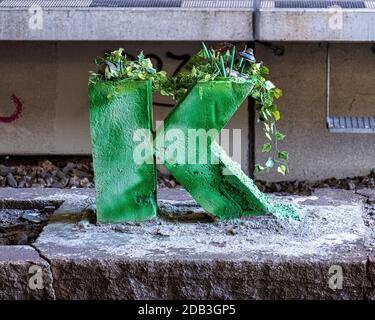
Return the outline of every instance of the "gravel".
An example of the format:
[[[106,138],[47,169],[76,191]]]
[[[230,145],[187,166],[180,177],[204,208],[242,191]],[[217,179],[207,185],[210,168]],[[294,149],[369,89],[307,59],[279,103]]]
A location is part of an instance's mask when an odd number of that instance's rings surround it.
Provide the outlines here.
[[[263,181],[257,180],[255,182],[261,191],[268,193],[288,194],[303,195],[309,195],[317,188],[328,188],[348,190],[364,189],[365,188],[371,189],[375,189],[375,172],[373,169],[368,175],[359,177],[350,177],[342,179],[331,178],[323,180],[317,181],[292,181],[270,182]]]
[[[26,157],[18,158],[7,158],[0,160],[0,187],[25,188],[94,188],[94,177],[91,157],[65,158],[50,159]],[[304,195],[310,195],[313,190],[317,188],[333,188],[338,189],[353,190],[365,188],[375,189],[375,172],[374,170],[365,176],[340,179],[332,178],[320,181],[292,181],[270,182],[259,180],[255,181],[261,191],[269,193]],[[161,188],[171,188],[182,187],[170,176],[158,172],[158,186]]]

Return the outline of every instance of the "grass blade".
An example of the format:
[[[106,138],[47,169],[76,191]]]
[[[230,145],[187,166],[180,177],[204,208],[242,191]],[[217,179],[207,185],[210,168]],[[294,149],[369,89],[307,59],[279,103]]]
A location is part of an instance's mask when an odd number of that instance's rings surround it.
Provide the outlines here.
[[[226,75],[226,71],[223,58],[224,57],[220,56],[220,60],[222,69],[222,73],[224,77],[228,77]]]
[[[235,52],[236,48],[237,47],[233,46],[231,58],[229,73],[229,76],[230,78],[232,73],[234,61],[235,56]]]
[[[204,42],[202,42],[202,46],[205,54],[208,60],[209,59],[211,58],[212,59],[211,55]]]
[[[238,69],[240,70],[244,61],[245,60],[241,57],[239,62]]]

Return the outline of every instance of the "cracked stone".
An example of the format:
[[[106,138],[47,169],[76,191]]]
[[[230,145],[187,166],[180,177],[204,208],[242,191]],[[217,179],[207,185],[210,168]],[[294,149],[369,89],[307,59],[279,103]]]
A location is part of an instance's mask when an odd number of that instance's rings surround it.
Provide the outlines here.
[[[366,188],[368,189],[361,189],[357,190],[357,194],[359,194],[367,198],[367,203],[371,205],[375,205],[375,189],[370,189]]]
[[[22,300],[29,299],[33,300],[50,299],[55,299],[55,294],[52,285],[52,273],[49,265],[45,260],[41,258],[36,250],[29,246],[0,246],[0,300],[6,300],[10,299],[15,300]],[[43,282],[43,288],[38,290],[29,286],[30,277],[40,268]]]
[[[295,196],[281,197],[286,203],[292,202],[302,208],[304,219],[300,222],[278,220],[271,216],[256,217],[248,220],[218,221],[207,223],[179,223],[166,219],[157,219],[137,224],[125,224],[130,232],[118,232],[112,224],[92,224],[82,232],[72,229],[72,223],[67,221],[49,224],[38,239],[35,245],[50,262],[54,273],[56,297],[60,299],[260,299],[364,299],[371,288],[367,274],[366,264],[368,251],[365,245],[366,231],[362,217],[363,211],[362,198],[350,191],[332,190],[326,189],[306,197]],[[345,274],[344,288],[339,292],[328,288],[329,268],[336,264],[342,266]],[[179,208],[183,213],[183,203],[187,204],[186,211],[190,210],[193,200],[185,193],[170,189],[161,191],[161,201],[181,201]],[[234,235],[227,231],[241,227],[240,232]]]
[[[52,201],[63,204],[59,209],[60,218],[47,225],[34,246],[50,263],[50,268],[44,259],[47,277],[53,272],[56,299],[271,299],[375,299],[375,258],[371,250],[374,245],[363,222],[364,198],[349,191],[325,189],[316,191],[312,196],[295,196],[281,197],[283,201],[295,203],[303,209],[304,220],[297,223],[278,220],[269,216],[258,217],[246,220],[182,223],[163,218],[145,222],[116,225],[90,224],[86,213],[94,208],[94,190],[90,189],[29,189],[25,192],[15,192],[10,189],[1,189],[0,194],[0,206],[11,203],[39,203],[44,206]],[[27,273],[31,259],[10,258],[9,251],[2,253],[4,248],[12,251],[20,246],[0,247],[0,289],[0,299],[20,294],[16,297],[29,299],[54,297],[50,279],[45,281],[51,294],[38,292],[36,296],[24,286],[28,281],[20,276]],[[186,215],[196,205],[188,194],[179,189],[161,189],[159,195],[168,216],[168,208],[179,208],[179,215]],[[333,265],[343,266],[345,277],[343,290],[334,291],[328,288],[329,268]],[[10,283],[6,282],[6,275],[16,264],[18,268]],[[84,232],[73,226],[79,221],[83,221]],[[116,231],[117,226],[124,226],[129,231],[123,232]],[[6,267],[1,260],[2,255],[8,257]],[[155,236],[158,230],[169,237]],[[231,228],[239,232],[234,235],[230,233]]]

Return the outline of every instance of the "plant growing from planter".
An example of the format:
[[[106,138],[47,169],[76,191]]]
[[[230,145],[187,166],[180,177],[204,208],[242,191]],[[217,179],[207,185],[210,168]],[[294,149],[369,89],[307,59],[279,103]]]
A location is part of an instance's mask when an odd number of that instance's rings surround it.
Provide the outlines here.
[[[265,165],[256,165],[256,173],[271,169],[277,164],[277,170],[282,174],[286,174],[288,154],[285,150],[279,152],[277,142],[283,139],[284,135],[276,129],[276,121],[280,119],[280,114],[274,101],[281,96],[281,90],[265,79],[263,75],[268,73],[268,69],[256,61],[251,49],[244,49],[237,58],[235,46],[209,50],[203,43],[203,48],[199,54],[193,58],[180,73],[169,82],[163,83],[160,88],[163,95],[171,95],[177,100],[177,104],[172,112],[167,117],[162,128],[156,132],[156,155],[162,159],[166,168],[206,211],[219,218],[231,218],[271,213],[278,217],[299,219],[299,215],[295,207],[271,203],[268,197],[259,190],[252,181],[241,169],[239,164],[231,160],[224,151],[214,140],[219,132],[227,123],[245,99],[249,96],[253,98],[258,112],[258,121],[263,122],[265,134],[269,142],[265,143],[262,151],[271,154]],[[189,161],[191,154],[181,160],[177,158],[192,146],[188,131],[192,129],[216,130],[204,150],[211,162],[205,163],[197,163]],[[178,129],[183,132],[183,139],[179,142],[166,142],[164,136],[168,131]],[[178,152],[166,154],[166,150],[172,146]],[[199,156],[201,149],[198,144],[198,151],[193,157]],[[216,159],[216,163],[212,163],[212,159]],[[160,139],[165,144],[159,144]]]
[[[98,73],[91,73],[89,85],[90,115],[90,121],[96,189],[97,219],[101,222],[118,222],[150,219],[156,215],[156,172],[151,140],[149,144],[149,160],[142,164],[137,164],[133,158],[133,151],[137,144],[133,138],[134,132],[142,127],[152,135],[152,91],[158,90],[159,83],[166,80],[166,73],[155,71],[150,60],[145,58],[141,52],[136,61],[129,60],[121,48],[107,55],[103,58],[97,58]]]
[[[203,43],[203,49],[185,67],[176,77],[167,78],[165,72],[157,72],[152,65],[141,53],[136,61],[129,61],[121,49],[97,60],[99,71],[91,75],[89,88],[90,104],[90,119],[92,138],[97,199],[98,220],[102,222],[120,222],[128,220],[142,220],[154,217],[156,210],[156,176],[153,152],[148,152],[150,160],[138,165],[133,158],[133,152],[137,145],[133,138],[133,133],[140,128],[148,129],[151,137],[152,120],[151,103],[152,91],[159,91],[163,95],[170,95],[177,101],[177,105],[164,122],[164,126],[157,131],[154,146],[149,142],[148,149],[153,149],[158,157],[162,158],[166,167],[206,211],[219,218],[230,218],[271,213],[278,217],[300,219],[295,207],[271,203],[267,196],[258,190],[251,179],[242,171],[239,164],[232,161],[214,139],[247,97],[254,98],[259,121],[264,123],[265,135],[269,141],[264,144],[262,151],[271,155],[265,164],[256,166],[256,173],[272,169],[276,163],[278,172],[284,175],[287,171],[288,152],[278,150],[278,142],[285,137],[276,127],[276,122],[281,117],[274,100],[281,96],[281,91],[263,77],[269,70],[261,63],[257,63],[251,49],[246,49],[237,56],[235,47],[231,45],[209,50]],[[178,152],[188,150],[189,138],[189,129],[217,130],[203,148],[198,145],[198,151],[194,154],[185,154],[182,163],[175,153],[164,155],[171,143],[164,140],[164,133],[178,129],[184,138],[173,146]],[[190,163],[188,158],[200,156],[201,151],[206,153],[211,162],[199,163]],[[157,142],[163,140],[162,146]]]

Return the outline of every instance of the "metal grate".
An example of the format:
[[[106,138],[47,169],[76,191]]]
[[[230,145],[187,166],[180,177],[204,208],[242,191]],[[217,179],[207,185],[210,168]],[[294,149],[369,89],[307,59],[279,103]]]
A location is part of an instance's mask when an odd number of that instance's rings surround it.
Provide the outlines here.
[[[330,49],[330,45],[331,44],[327,43],[326,56],[326,115],[327,127],[331,133],[360,133],[365,134],[370,133],[375,134],[375,117],[361,116],[331,116],[330,111],[331,113],[330,98],[331,86],[330,82],[331,78],[331,64]]]
[[[176,8],[181,7],[182,1],[183,0],[93,0],[90,6],[91,7],[178,7]]]
[[[173,7],[196,8],[251,8],[254,0],[92,0],[91,7]]]
[[[375,117],[345,117],[343,116],[339,117],[337,116],[333,117],[329,117],[327,122],[328,128],[332,133],[375,133]]]
[[[131,7],[148,7],[203,8],[253,8],[255,1],[259,2],[261,8],[288,8],[292,9],[321,8],[329,8],[333,6],[338,6],[342,8],[362,8],[375,9],[375,0],[367,0],[362,1],[358,0],[0,0],[0,7],[23,8],[29,7],[36,5],[43,7]]]
[[[373,1],[364,1],[366,8],[373,9],[375,9],[375,1],[371,0]]]
[[[189,8],[252,8],[253,6],[253,0],[200,0],[183,0],[182,7]]]
[[[0,0],[0,7],[19,8],[29,8],[33,6],[48,7],[89,7],[93,0],[4,0],[2,1]]]
[[[364,1],[354,0],[340,0],[334,1],[336,0],[277,0],[273,2],[275,8],[294,8],[298,9],[311,8],[329,8],[335,6],[348,9],[353,8],[353,9],[358,8],[366,8]]]

